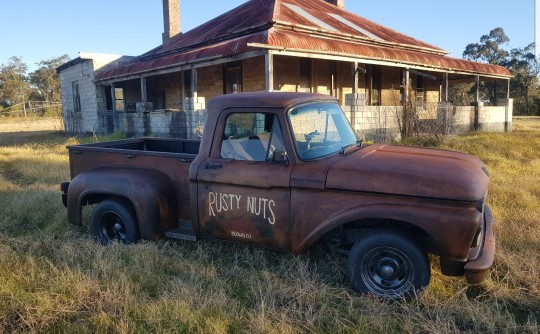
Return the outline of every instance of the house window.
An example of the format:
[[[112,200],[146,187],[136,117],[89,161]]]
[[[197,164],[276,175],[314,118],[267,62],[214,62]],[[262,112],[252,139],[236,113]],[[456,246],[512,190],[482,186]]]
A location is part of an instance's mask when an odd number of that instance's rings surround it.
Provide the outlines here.
[[[416,103],[419,104],[423,104],[424,102],[425,95],[424,86],[424,78],[421,76],[417,76],[416,81]]]
[[[312,60],[308,58],[300,58],[299,63],[299,83],[297,91],[299,92],[310,93],[312,84]]]
[[[243,91],[242,84],[242,68],[241,63],[233,63],[224,65],[223,71],[224,85],[224,94],[237,93]]]
[[[124,111],[125,109],[124,91],[123,88],[115,88],[115,110],[118,111]]]
[[[381,104],[381,71],[379,67],[373,66],[368,66],[366,70],[366,89],[367,89],[369,105],[376,106]]]
[[[165,91],[156,91],[155,93],[154,91],[150,97],[150,100],[153,104],[153,109],[156,110],[162,110],[166,109],[166,98]]]
[[[73,103],[75,112],[80,112],[81,110],[81,104],[79,86],[79,82],[77,81],[73,81],[72,83]]]

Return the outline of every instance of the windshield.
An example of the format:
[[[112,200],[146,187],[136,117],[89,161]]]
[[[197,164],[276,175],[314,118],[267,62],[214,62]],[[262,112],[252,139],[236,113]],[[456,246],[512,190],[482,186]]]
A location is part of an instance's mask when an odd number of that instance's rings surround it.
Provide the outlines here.
[[[288,116],[292,127],[298,155],[301,160],[313,160],[335,154],[357,143],[357,138],[348,121],[337,103],[327,102],[320,102],[300,106],[290,110]]]

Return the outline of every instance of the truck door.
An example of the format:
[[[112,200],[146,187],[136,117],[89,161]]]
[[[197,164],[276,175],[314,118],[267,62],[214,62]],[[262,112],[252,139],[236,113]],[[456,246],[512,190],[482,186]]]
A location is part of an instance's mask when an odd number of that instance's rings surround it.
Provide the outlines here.
[[[230,110],[223,112],[218,121],[210,158],[201,164],[197,175],[200,231],[203,237],[223,239],[277,249],[289,250],[290,178],[292,167],[288,160],[286,147],[283,134],[283,121],[276,112],[254,112],[243,110]]]

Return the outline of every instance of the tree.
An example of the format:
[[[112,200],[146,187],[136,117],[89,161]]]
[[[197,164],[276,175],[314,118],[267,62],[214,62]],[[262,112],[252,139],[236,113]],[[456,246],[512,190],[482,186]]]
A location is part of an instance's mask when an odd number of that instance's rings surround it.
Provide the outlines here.
[[[472,43],[467,45],[465,50],[463,53],[463,58],[479,62],[489,63],[490,64],[503,65],[509,55],[508,51],[501,48],[502,44],[508,44],[510,40],[509,39],[504,32],[503,28],[499,27],[490,31],[489,35],[483,35],[480,39],[480,43]]]
[[[66,54],[59,57],[46,60],[44,60],[36,64],[40,68],[29,74],[30,82],[35,90],[34,98],[40,100],[47,102],[61,102],[60,87],[60,78],[56,71],[56,68],[70,60],[69,56]]]
[[[532,90],[538,90],[538,76],[540,73],[540,65],[535,55],[535,44],[533,42],[524,48],[511,49],[510,58],[508,62],[508,66],[514,76],[511,82],[512,96],[519,102],[524,100],[525,109],[524,114],[531,115],[530,95]]]
[[[14,56],[10,58],[8,64],[0,66],[0,104],[6,107],[25,102],[29,92],[29,86],[26,77],[27,65],[23,63],[21,57]]]
[[[503,66],[507,66],[508,62],[509,52],[502,48],[503,44],[508,44],[510,40],[509,40],[501,26],[490,31],[489,35],[483,35],[480,39],[480,43],[472,43],[467,45],[465,50],[463,53],[463,58],[469,60]],[[503,83],[498,81],[493,81],[491,82],[482,82],[480,88],[482,96],[488,100],[489,100],[492,105],[496,105],[499,97],[499,92],[504,91]]]
[[[454,105],[461,106],[466,106],[470,105],[473,100],[473,96],[471,92],[474,88],[474,83],[459,83],[450,86],[448,90],[448,101]]]

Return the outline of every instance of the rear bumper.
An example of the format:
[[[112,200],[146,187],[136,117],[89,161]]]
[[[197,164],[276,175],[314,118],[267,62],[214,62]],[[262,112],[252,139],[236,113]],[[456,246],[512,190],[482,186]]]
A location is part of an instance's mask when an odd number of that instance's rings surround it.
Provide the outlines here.
[[[496,240],[495,241],[494,228],[494,221],[491,210],[486,204],[484,215],[485,230],[483,243],[482,244],[481,255],[476,259],[465,264],[464,269],[464,274],[468,283],[473,284],[479,283],[485,280],[489,275],[490,268],[492,267],[494,261]]]

